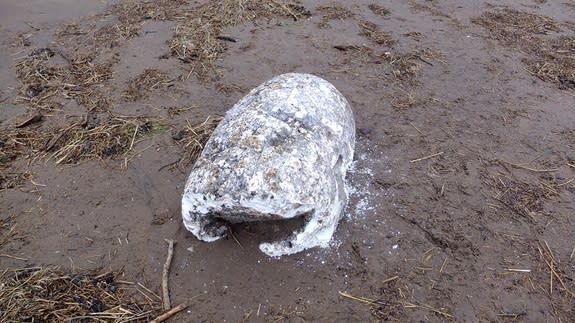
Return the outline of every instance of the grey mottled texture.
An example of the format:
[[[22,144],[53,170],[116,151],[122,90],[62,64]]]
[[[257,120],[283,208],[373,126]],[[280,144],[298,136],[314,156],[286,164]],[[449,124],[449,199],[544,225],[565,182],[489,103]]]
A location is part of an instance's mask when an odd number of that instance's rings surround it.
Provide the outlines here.
[[[328,245],[340,219],[347,200],[344,184],[346,170],[352,161],[355,141],[355,127],[353,115],[348,102],[336,88],[328,82],[314,75],[290,73],[278,76],[252,90],[229,111],[213,133],[189,175],[182,201],[182,213],[185,227],[202,241],[214,241],[226,235],[225,222],[236,222],[281,219],[304,215],[307,223],[301,232],[296,232],[285,241],[261,244],[260,249],[271,257],[295,253],[311,247]]]

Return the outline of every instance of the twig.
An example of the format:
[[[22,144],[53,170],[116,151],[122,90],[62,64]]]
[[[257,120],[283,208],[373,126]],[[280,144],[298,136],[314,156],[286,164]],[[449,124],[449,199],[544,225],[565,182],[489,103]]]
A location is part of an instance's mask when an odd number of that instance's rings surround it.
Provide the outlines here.
[[[408,302],[405,302],[404,305],[405,308],[423,308],[431,311],[444,316],[448,318],[452,318],[454,317],[453,314],[448,313],[436,308],[432,307],[428,305],[422,304],[424,305],[419,305]]]
[[[131,142],[129,147],[127,151],[131,151],[133,147],[137,133],[138,133],[139,127],[140,126],[136,125],[135,128],[134,134],[133,134]]]
[[[443,269],[444,270],[447,263],[448,257],[446,257],[443,262],[439,272],[442,273],[443,273]]]
[[[425,136],[425,134],[417,127],[411,122],[409,122],[410,125],[417,130],[420,134]]]
[[[158,299],[159,300],[161,300],[161,297],[146,287],[140,283],[139,282],[136,284],[144,290],[151,295],[152,295]]]
[[[376,304],[376,300],[371,299],[362,297],[357,297],[349,294],[345,292],[339,291],[338,290],[338,294],[343,297],[356,301],[366,304]]]
[[[173,252],[175,241],[170,239],[164,239],[169,244],[168,249],[168,253],[166,261],[163,267],[162,280],[163,305],[164,310],[170,310],[171,306],[169,297],[168,278],[169,271],[173,255]]]
[[[24,23],[33,29],[37,31],[41,30],[40,28],[36,26],[29,22],[26,22]]]
[[[382,283],[386,283],[400,278],[400,276],[394,276],[389,278],[388,278],[382,281]]]
[[[150,322],[151,323],[157,323],[162,322],[170,318],[188,307],[189,306],[185,304],[181,304],[177,306],[159,316]]]
[[[552,294],[553,290],[553,278],[554,276],[566,292],[575,297],[575,293],[568,289],[563,280],[555,268],[556,261],[552,251],[549,245],[546,240],[542,240],[544,244],[543,249],[546,247],[545,253],[538,247],[540,253],[544,261],[549,268],[550,274],[550,286],[549,293]],[[549,260],[546,259],[545,254],[548,256]]]
[[[243,248],[243,247],[239,241],[235,236],[231,230],[230,228],[228,231],[230,235],[234,240],[240,247],[242,250]]]
[[[548,169],[536,169],[519,164],[509,162],[502,160],[501,162],[508,164],[514,167],[523,169],[535,172],[554,172],[559,170],[558,168]]]
[[[413,163],[425,160],[439,156],[443,154],[445,152],[440,152],[438,153],[437,153],[427,156],[411,160],[410,159],[410,163]]]
[[[412,55],[416,58],[429,65],[429,66],[433,66],[433,63],[432,63],[427,60],[423,58],[419,55]]]
[[[28,261],[30,259],[24,258],[19,257],[6,254],[0,254],[0,257],[4,257],[12,259],[24,261]]]
[[[531,269],[518,269],[512,268],[508,268],[504,270],[507,270],[505,271],[513,272],[530,273],[531,271]]]
[[[505,313],[497,314],[498,316],[503,317],[510,317],[517,318],[517,317],[526,315],[525,311],[520,313]]]
[[[568,184],[574,181],[575,180],[575,176],[573,177],[569,180],[563,183],[555,185],[558,187],[560,187]]]
[[[159,169],[158,167],[158,171],[161,171],[165,168],[170,167],[177,164],[179,161],[180,163],[181,158],[173,162],[171,162],[162,166]]]
[[[217,39],[225,41],[234,42],[234,43],[237,42],[237,39],[231,36],[223,35],[218,35],[220,36],[216,36],[216,40]]]

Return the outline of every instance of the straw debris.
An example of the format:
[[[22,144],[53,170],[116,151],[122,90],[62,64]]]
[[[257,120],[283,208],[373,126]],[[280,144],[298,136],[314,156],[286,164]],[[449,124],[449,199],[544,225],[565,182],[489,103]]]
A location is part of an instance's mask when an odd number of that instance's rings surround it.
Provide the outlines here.
[[[380,320],[389,321],[401,321],[406,319],[406,315],[402,301],[398,293],[397,288],[393,287],[385,290],[385,292],[389,293],[385,298],[375,299],[359,296],[355,296],[349,293],[340,291],[339,295],[344,298],[367,305],[368,305],[370,311],[373,316]]]
[[[396,109],[403,109],[411,107],[415,105],[419,102],[416,94],[416,88],[419,84],[417,77],[423,69],[424,65],[434,66],[436,61],[445,66],[446,62],[445,57],[442,52],[428,48],[418,49],[402,54],[394,53],[390,51],[377,51],[367,46],[347,45],[335,45],[334,48],[345,54],[345,60],[340,64],[344,66],[372,64],[377,71],[377,80],[385,80],[385,86],[391,86],[391,89],[386,96],[386,100],[390,101],[392,107]]]
[[[133,1],[122,3],[112,6],[101,18],[106,18],[113,17],[112,22],[105,25],[97,29],[90,38],[95,47],[114,48],[120,46],[129,39],[139,36],[142,27],[146,20],[158,20],[162,21],[169,20],[174,20],[180,18],[181,11],[180,6],[188,4],[185,0],[146,0],[144,1]]]
[[[504,8],[493,11],[485,12],[479,17],[472,19],[473,22],[488,29],[492,38],[509,42],[517,42],[523,37],[529,37],[534,34],[539,34],[543,35],[562,31],[558,22],[548,17],[508,8]]]
[[[180,12],[179,7],[188,3],[186,0],[146,0],[144,1],[132,1],[116,5],[109,10],[109,14],[117,15],[120,22],[126,24],[130,24],[139,23],[145,20],[172,20],[178,17]]]
[[[567,23],[561,23],[551,18],[508,8],[498,10],[484,13],[480,16],[472,20],[475,24],[481,25],[489,31],[489,37],[498,41],[508,47],[520,50],[529,56],[523,59],[527,67],[527,71],[543,81],[556,84],[560,89],[567,90],[575,89],[575,58],[572,54],[575,49],[575,37],[569,36],[551,37],[562,32],[567,28],[573,30],[573,24]]]
[[[150,69],[145,70],[140,74],[129,82],[129,89],[125,93],[126,100],[135,101],[142,98],[146,98],[150,92],[159,89],[164,90],[172,86],[173,86],[173,80],[164,73],[157,69]]]
[[[173,135],[172,138],[182,145],[183,154],[177,162],[178,169],[182,170],[193,164],[200,155],[207,141],[223,117],[208,117],[205,121],[199,124],[192,124],[188,121],[186,127]]]
[[[18,226],[15,222],[15,217],[12,215],[4,218],[0,218],[0,250],[7,244],[11,241],[21,239],[22,239],[26,236],[22,232],[18,230]]]
[[[17,78],[20,84],[20,95],[15,102],[26,104],[34,108],[45,110],[55,110],[62,106],[61,99],[78,99],[78,103],[88,102],[82,98],[94,89],[95,85],[99,84],[111,77],[111,63],[95,63],[95,56],[79,54],[70,59],[64,54],[50,48],[34,49],[30,54],[18,61],[15,65]]]
[[[18,186],[31,179],[32,175],[30,172],[5,172],[0,167],[0,191],[13,188]]]
[[[15,168],[12,165],[30,149],[30,141],[38,135],[34,132],[27,129],[16,128],[14,129],[4,129],[0,130],[0,190],[12,188],[17,186],[30,179],[32,175],[28,172],[17,172]]]
[[[379,5],[374,3],[375,4],[369,4],[368,7],[373,13],[382,16],[386,16],[392,13],[391,12],[391,11]]]
[[[446,14],[436,7],[434,3],[430,1],[426,1],[426,2],[431,3],[432,6],[428,6],[424,4],[417,2],[414,0],[409,0],[408,2],[410,7],[415,11],[418,12],[425,12],[429,13],[434,16],[448,18],[450,18],[450,16]]]
[[[493,198],[508,208],[520,217],[531,221],[536,222],[535,215],[543,211],[545,201],[556,197],[559,193],[557,189],[554,185],[542,182],[535,184],[524,182],[502,175],[494,176],[483,176],[483,182],[497,193]]]
[[[236,83],[224,83],[218,82],[220,83],[216,83],[215,87],[217,91],[224,94],[229,95],[235,92],[247,92],[242,86]]]
[[[149,297],[136,297],[136,292],[143,294],[145,292],[118,280],[122,272],[107,272],[102,274],[65,272],[56,267],[32,267],[13,270],[6,270],[0,274],[1,287],[0,292],[0,321],[4,322],[21,321],[42,322],[87,321],[120,322],[144,322],[149,321],[160,312],[160,302]]]
[[[365,20],[360,20],[358,24],[363,35],[367,38],[376,43],[380,45],[387,46],[392,46],[398,42],[394,39],[393,39],[390,33],[382,31],[380,29],[375,23]]]
[[[354,17],[354,13],[350,10],[344,7],[336,5],[330,6],[321,6],[315,9],[319,12],[323,14],[321,20],[318,24],[319,27],[324,28],[329,27],[329,22],[333,20],[343,20],[348,19]]]
[[[436,61],[444,62],[444,57],[441,52],[429,49],[417,49],[404,54],[398,54],[387,51],[376,51],[369,47],[352,45],[335,45],[334,48],[347,54],[349,58],[363,59],[365,63],[369,63],[381,66],[387,73],[391,75],[396,79],[403,82],[409,81],[411,83],[415,84],[415,78],[423,68],[420,62],[424,62],[429,65],[431,61]]]
[[[201,78],[205,78],[216,71],[214,65],[217,58],[227,50],[227,43],[219,37],[225,27],[272,17],[289,17],[295,20],[312,15],[309,11],[298,2],[290,3],[279,0],[270,0],[262,1],[250,0],[244,1],[225,0],[221,1],[211,1],[199,7],[190,10],[183,13],[182,23],[177,26],[175,34],[169,41],[170,54],[185,63],[196,63],[191,71]],[[219,77],[216,72],[215,78]]]
[[[158,120],[141,117],[125,117],[115,116],[110,114],[107,120],[91,119],[89,117],[82,121],[67,126],[54,128],[47,132],[46,136],[36,141],[36,147],[57,164],[74,164],[88,160],[102,160],[128,154],[132,150],[139,139],[148,134],[166,131],[169,128]]]
[[[0,135],[0,170],[7,169],[19,157],[27,153],[33,156],[54,160],[56,164],[74,164],[88,160],[102,160],[128,154],[141,139],[146,135],[168,131],[169,127],[156,118],[117,116],[111,114],[99,115],[91,111],[79,121],[70,124],[54,126],[41,131],[16,128],[8,131],[3,131]],[[16,186],[19,181],[29,178],[27,173],[15,174],[16,177],[7,175],[3,171],[0,175],[0,188],[8,188]]]

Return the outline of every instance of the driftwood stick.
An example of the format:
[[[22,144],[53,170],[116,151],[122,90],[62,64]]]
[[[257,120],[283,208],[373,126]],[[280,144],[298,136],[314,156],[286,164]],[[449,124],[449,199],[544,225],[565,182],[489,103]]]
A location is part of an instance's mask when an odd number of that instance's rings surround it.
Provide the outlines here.
[[[188,307],[189,306],[185,304],[181,304],[177,306],[164,313],[153,320],[149,323],[157,323],[162,322],[170,318]]]
[[[411,160],[410,159],[410,163],[414,163],[425,160],[442,155],[445,152],[441,152],[437,153],[423,157]]]
[[[162,286],[163,306],[164,310],[168,311],[171,307],[169,296],[168,277],[170,267],[173,255],[173,252],[175,241],[170,239],[164,239],[168,244],[168,253],[166,261],[163,267],[162,280]]]

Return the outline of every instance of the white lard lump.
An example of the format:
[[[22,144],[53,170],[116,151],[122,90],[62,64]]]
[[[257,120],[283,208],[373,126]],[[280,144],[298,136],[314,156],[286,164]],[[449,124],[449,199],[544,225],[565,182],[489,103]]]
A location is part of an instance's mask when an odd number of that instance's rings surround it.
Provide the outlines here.
[[[281,219],[305,216],[305,224],[303,230],[295,232],[285,241],[260,244],[260,249],[269,256],[279,256],[291,254],[316,246],[327,247],[342,215],[347,199],[344,182],[346,171],[352,162],[355,143],[355,125],[352,111],[346,99],[332,84],[314,75],[295,73],[288,73],[273,78],[254,89],[229,110],[207,142],[201,155],[195,163],[187,181],[182,200],[182,214],[185,227],[199,239],[210,243],[227,235],[227,223]]]

